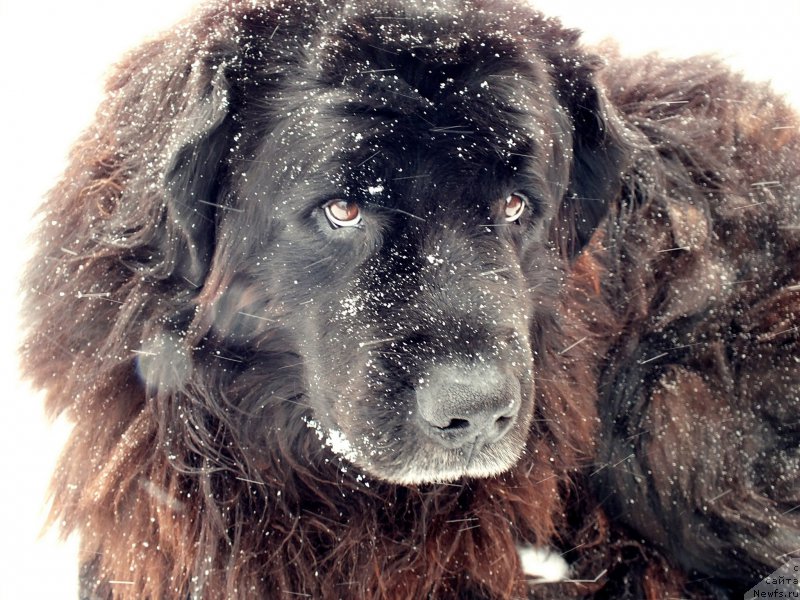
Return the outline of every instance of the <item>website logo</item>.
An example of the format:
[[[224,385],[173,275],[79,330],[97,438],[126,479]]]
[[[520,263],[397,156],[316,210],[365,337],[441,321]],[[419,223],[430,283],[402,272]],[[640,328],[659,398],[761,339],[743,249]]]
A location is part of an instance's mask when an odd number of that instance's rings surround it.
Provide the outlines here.
[[[800,600],[800,558],[794,558],[765,578],[745,594],[745,600],[762,599],[793,600]]]

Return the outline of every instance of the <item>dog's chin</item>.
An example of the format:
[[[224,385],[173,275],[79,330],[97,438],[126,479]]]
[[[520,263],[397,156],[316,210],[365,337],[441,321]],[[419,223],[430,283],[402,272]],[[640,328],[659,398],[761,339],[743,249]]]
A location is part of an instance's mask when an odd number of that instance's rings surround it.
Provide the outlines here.
[[[340,459],[352,465],[369,478],[399,485],[418,485],[454,482],[463,479],[478,479],[494,477],[510,470],[519,461],[525,450],[525,432],[527,427],[516,427],[500,440],[480,447],[446,448],[430,440],[408,440],[403,450],[384,451],[354,439],[338,429],[329,428],[310,418],[307,423],[316,433],[321,442]]]
[[[468,457],[466,452],[459,455],[457,451],[441,449],[428,453],[424,460],[417,459],[410,461],[408,465],[400,468],[387,468],[376,465],[363,465],[364,470],[375,477],[394,484],[405,485],[418,485],[444,483],[450,483],[465,479],[481,479],[493,477],[508,471],[518,462],[524,450],[524,446],[499,442],[477,452],[474,456]]]

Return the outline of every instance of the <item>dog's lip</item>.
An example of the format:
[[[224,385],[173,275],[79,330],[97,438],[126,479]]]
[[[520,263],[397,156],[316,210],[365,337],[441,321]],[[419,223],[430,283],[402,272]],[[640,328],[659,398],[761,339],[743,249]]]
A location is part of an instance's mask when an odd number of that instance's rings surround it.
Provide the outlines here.
[[[388,473],[378,467],[380,473],[376,473],[376,468],[366,468],[369,472],[382,479],[392,483],[403,485],[419,485],[445,483],[450,483],[464,479],[483,479],[497,476],[512,469],[518,462],[525,450],[521,447],[506,460],[498,461],[496,456],[491,455],[491,444],[481,446],[468,454],[465,459],[454,460],[450,456],[447,464],[438,465],[434,468],[411,466]]]
[[[468,448],[447,449],[428,441],[420,444],[399,464],[382,465],[375,459],[386,455],[376,449],[372,442],[364,438],[352,440],[340,429],[327,427],[317,419],[306,418],[306,425],[314,430],[319,440],[338,457],[360,469],[371,478],[399,485],[420,485],[452,482],[465,478],[485,478],[498,475],[513,468],[524,452],[524,445],[501,441],[486,444],[478,439]],[[435,465],[424,464],[422,457],[438,456],[439,463]]]

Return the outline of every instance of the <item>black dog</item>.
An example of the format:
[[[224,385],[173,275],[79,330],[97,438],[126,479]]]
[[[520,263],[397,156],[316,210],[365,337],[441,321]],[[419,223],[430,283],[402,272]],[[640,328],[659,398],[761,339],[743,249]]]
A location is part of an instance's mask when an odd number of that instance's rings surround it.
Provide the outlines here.
[[[800,138],[797,117],[767,90],[749,85],[714,63],[615,60],[600,76],[601,61],[577,45],[577,34],[519,4],[501,1],[421,2],[220,2],[130,55],[117,71],[95,124],[76,145],[67,174],[45,203],[40,254],[29,270],[27,371],[48,393],[52,412],[70,411],[77,424],[54,484],[54,517],[82,533],[82,594],[88,598],[259,598],[298,595],[317,598],[436,598],[725,596],[743,592],[800,548],[800,367],[798,361],[800,298]],[[533,587],[520,566],[517,545],[558,546],[572,565],[575,580]]]

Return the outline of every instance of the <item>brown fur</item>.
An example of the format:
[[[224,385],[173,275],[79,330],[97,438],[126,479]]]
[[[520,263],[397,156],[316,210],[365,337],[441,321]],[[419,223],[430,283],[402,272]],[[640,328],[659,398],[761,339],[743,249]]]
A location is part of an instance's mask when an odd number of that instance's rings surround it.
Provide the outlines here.
[[[74,146],[66,172],[43,207],[39,252],[26,277],[29,337],[23,354],[27,373],[46,393],[49,412],[68,415],[76,424],[53,482],[53,521],[81,534],[82,593],[91,598],[270,598],[289,593],[318,598],[450,598],[723,596],[743,591],[800,546],[798,451],[800,412],[800,137],[797,117],[780,99],[706,59],[673,63],[650,57],[632,62],[613,57],[601,76],[610,111],[628,138],[626,166],[613,197],[604,198],[610,212],[579,256],[558,259],[563,281],[551,313],[534,333],[537,411],[525,454],[512,470],[495,478],[401,487],[344,471],[313,435],[271,438],[273,447],[256,452],[241,425],[234,399],[249,394],[228,376],[225,359],[201,370],[187,349],[189,381],[174,394],[145,389],[135,366],[145,340],[188,305],[197,310],[184,318],[186,348],[200,347],[209,334],[208,315],[220,309],[213,291],[230,285],[225,269],[237,259],[217,254],[203,292],[186,255],[192,255],[167,204],[160,177],[214,73],[202,68],[222,53],[252,52],[247,35],[282,37],[284,22],[235,2],[211,9],[129,55],[116,70],[94,124]],[[520,569],[516,543],[558,546],[573,566],[573,578],[593,582],[532,585]],[[268,367],[290,370],[297,356],[287,355]],[[283,7],[299,31],[305,19]],[[178,271],[189,284],[168,279]]]

